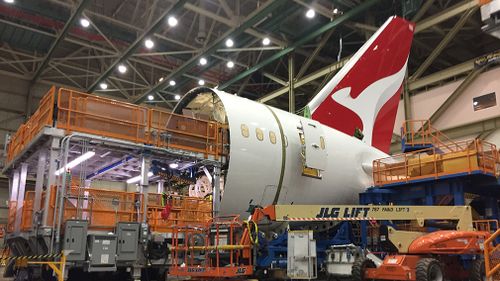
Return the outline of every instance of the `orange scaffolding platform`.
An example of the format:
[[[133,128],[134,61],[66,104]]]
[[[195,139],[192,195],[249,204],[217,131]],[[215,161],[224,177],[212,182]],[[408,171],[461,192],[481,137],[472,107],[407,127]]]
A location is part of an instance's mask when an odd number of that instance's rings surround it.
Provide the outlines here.
[[[397,183],[407,183],[411,181],[427,179],[435,179],[450,175],[479,173],[491,175],[496,177],[500,176],[500,157],[496,145],[479,139],[467,140],[455,142],[439,131],[432,127],[428,120],[410,120],[404,122],[401,129],[402,135],[403,150],[408,152],[376,160],[373,163],[373,177],[375,186],[380,186]]]
[[[407,182],[430,178],[437,178],[450,175],[480,173],[496,176],[500,175],[498,167],[499,159],[498,152],[495,145],[478,139],[455,143],[458,147],[453,150],[443,146],[439,147],[434,146],[430,148],[407,153],[394,155],[386,158],[378,159],[373,162],[373,177],[375,186],[380,186],[389,184]]]
[[[219,123],[171,113],[157,109],[152,109],[120,101],[114,100],[63,88],[57,89],[53,86],[41,100],[38,110],[30,118],[11,138],[7,151],[7,162],[10,162],[23,151],[44,127],[52,127],[63,129],[66,135],[76,132],[85,133],[128,141],[141,144],[146,144],[162,148],[170,148],[202,154],[207,158],[219,159],[223,152],[222,135],[224,126]]]
[[[84,219],[89,221],[89,230],[113,230],[118,222],[136,222],[141,221],[144,210],[144,202],[142,194],[135,192],[127,192],[72,186],[68,191],[63,210],[63,222],[72,219]],[[161,212],[163,208],[161,201],[161,194],[148,193],[147,220],[152,232],[173,233],[173,226],[185,225],[193,223],[205,223],[212,218],[212,201],[204,199],[175,195],[171,198],[172,205],[171,213],[168,219],[161,219]],[[28,231],[32,230],[33,209],[35,192],[29,190],[26,194],[23,207],[19,210],[15,201],[9,202],[9,213],[7,227],[7,233],[14,232],[14,219],[18,211],[22,212],[21,231]],[[55,187],[53,187],[49,204],[49,225],[54,225],[53,218],[56,203],[56,196]],[[42,207],[45,200],[45,191],[41,200]]]

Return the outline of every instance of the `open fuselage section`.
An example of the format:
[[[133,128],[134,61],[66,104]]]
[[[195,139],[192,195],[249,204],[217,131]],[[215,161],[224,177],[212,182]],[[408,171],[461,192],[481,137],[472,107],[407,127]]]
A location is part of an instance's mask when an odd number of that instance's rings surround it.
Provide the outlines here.
[[[176,111],[180,114],[183,109],[195,110],[203,110],[203,115],[216,119],[227,124],[229,131],[229,153],[219,214],[244,214],[250,204],[265,206],[271,204],[348,204],[357,202],[359,193],[372,184],[371,165],[373,160],[388,155],[364,143],[360,140],[328,127],[316,121],[256,102],[220,91],[216,89],[199,88],[192,91],[184,97]],[[212,99],[206,96],[212,94]]]

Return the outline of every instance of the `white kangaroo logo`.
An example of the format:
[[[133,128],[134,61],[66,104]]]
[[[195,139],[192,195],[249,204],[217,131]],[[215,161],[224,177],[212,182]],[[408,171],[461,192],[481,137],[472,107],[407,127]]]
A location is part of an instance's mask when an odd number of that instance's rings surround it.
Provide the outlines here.
[[[376,118],[380,110],[401,86],[405,75],[407,63],[396,73],[376,81],[364,89],[359,96],[354,99],[350,96],[351,87],[342,88],[331,95],[333,100],[349,109],[358,115],[362,122],[363,126],[364,142],[370,145],[372,144],[373,133],[373,129]]]

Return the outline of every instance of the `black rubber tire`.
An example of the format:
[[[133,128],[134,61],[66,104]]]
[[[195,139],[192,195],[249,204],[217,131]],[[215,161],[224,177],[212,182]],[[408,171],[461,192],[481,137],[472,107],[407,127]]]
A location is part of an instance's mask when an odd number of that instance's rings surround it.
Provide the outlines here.
[[[479,258],[475,260],[474,259],[470,273],[470,278],[469,276],[470,281],[486,281],[485,267],[485,263],[483,258]]]
[[[376,267],[375,263],[371,260],[366,258],[367,257],[358,257],[353,263],[351,272],[352,278],[353,281],[365,281],[370,280],[365,278],[365,272],[367,268],[376,268]]]
[[[431,258],[423,258],[417,262],[416,269],[416,281],[444,281],[444,273],[441,265],[438,260]]]

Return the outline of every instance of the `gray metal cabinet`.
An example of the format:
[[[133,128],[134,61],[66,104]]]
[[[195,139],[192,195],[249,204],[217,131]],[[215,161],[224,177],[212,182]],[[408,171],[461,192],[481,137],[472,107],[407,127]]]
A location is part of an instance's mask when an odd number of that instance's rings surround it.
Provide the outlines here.
[[[117,251],[117,261],[133,261],[137,259],[138,248],[139,242],[138,244],[140,224],[139,223],[121,222],[117,226],[117,236],[118,240]]]
[[[64,239],[64,243],[63,250],[72,250],[67,256],[67,261],[85,261],[86,253],[86,239],[88,226],[88,222],[85,220],[67,220],[65,226]]]
[[[89,260],[89,271],[95,271],[99,268],[103,269],[106,268],[115,268],[116,264],[116,256],[117,238],[115,235],[107,234],[92,234],[88,236]]]

